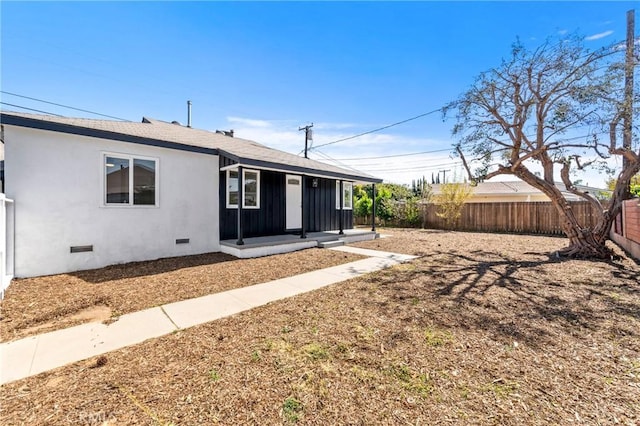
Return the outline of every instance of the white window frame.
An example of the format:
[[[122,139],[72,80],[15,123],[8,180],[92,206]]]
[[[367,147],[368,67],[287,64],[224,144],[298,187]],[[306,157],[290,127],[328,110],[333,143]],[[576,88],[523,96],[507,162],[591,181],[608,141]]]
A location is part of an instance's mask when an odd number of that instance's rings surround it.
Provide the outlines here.
[[[343,190],[341,195],[340,186],[340,181],[336,179],[336,209],[339,210],[340,208],[340,203],[341,197],[344,199],[344,195],[347,190],[350,195],[350,204],[352,204],[348,206],[343,204],[343,210],[353,210],[353,182],[349,182],[343,181]]]
[[[112,152],[101,152],[101,178],[102,188],[101,207],[116,208],[157,208],[160,206],[159,193],[159,178],[160,162],[159,158],[139,155],[135,155]],[[129,161],[130,178],[129,179],[129,203],[107,203],[107,189],[106,166],[108,157],[112,157]],[[134,188],[134,176],[133,169],[134,160],[154,161],[155,165],[155,177],[154,186],[155,184],[154,204],[134,204],[134,198],[133,194]]]
[[[244,187],[242,193],[243,191],[242,209],[260,209],[260,193],[261,189],[260,180],[260,170],[248,169],[243,169],[243,174],[242,179],[243,185],[246,181],[246,173],[256,173],[256,182],[257,186],[256,190],[257,204],[256,206],[246,206],[246,190]],[[230,172],[238,172],[238,168],[234,169],[230,169],[226,171],[226,208],[231,209],[237,209],[239,205],[230,203]]]

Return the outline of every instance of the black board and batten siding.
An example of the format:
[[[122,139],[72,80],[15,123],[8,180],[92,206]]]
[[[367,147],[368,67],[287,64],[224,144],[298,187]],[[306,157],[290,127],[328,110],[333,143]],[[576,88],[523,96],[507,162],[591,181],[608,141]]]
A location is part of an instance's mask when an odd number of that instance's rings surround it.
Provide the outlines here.
[[[291,232],[286,230],[286,173],[264,170],[260,170],[260,209],[243,209],[243,237],[247,238],[260,236],[279,235]],[[304,177],[303,182],[305,195],[304,208],[304,221],[307,232],[315,232],[339,229],[339,212],[336,208],[336,180],[332,179]],[[220,202],[220,240],[237,239],[237,208],[226,208],[226,172],[220,172],[219,198]],[[352,210],[343,210],[344,218],[343,229],[351,229],[353,224],[353,217]],[[314,180],[318,182],[314,188]]]
[[[260,175],[260,209],[243,208],[242,212],[243,216],[243,236],[247,238],[251,237],[283,234],[285,226],[285,175],[277,172],[261,170]],[[226,180],[227,172],[220,172],[220,240],[237,239],[237,208],[227,208],[226,191],[227,184]]]
[[[318,232],[339,229],[339,215],[340,211],[336,208],[336,180],[320,178],[305,177],[304,182],[305,188],[305,201],[304,218],[305,226],[308,232]],[[344,219],[343,224],[343,229],[351,229],[353,226],[353,217],[352,210],[343,210]],[[313,184],[313,180],[317,180],[317,188]]]

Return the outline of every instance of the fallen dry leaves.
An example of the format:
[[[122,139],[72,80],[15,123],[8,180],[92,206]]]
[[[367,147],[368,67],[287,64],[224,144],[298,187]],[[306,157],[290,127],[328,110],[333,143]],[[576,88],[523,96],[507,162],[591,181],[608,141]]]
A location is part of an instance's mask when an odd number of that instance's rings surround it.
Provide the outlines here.
[[[415,261],[265,306],[105,355],[105,360],[90,359],[1,387],[0,422],[4,424],[294,424],[533,424],[638,424],[640,418],[640,266],[623,255],[613,262],[561,261],[546,254],[564,246],[565,240],[556,238],[392,229],[392,238],[363,243],[358,246],[423,255]]]

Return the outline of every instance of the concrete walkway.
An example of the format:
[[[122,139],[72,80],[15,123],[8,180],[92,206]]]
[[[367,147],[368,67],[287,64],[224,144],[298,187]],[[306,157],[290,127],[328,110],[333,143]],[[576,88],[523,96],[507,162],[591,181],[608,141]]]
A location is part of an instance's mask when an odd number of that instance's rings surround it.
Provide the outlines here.
[[[52,369],[168,334],[178,330],[209,322],[278,300],[310,291],[398,264],[416,258],[412,256],[345,246],[331,249],[364,255],[368,258],[353,262],[264,283],[168,304],[120,316],[118,320],[108,325],[101,323],[89,323],[0,344],[0,385],[41,373]]]

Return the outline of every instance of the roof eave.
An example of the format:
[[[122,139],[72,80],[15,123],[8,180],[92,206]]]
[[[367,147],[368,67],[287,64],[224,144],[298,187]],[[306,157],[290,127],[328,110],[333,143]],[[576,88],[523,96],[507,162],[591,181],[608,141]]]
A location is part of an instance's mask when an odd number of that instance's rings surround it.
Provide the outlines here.
[[[369,176],[365,176],[356,174],[341,173],[316,169],[313,168],[261,160],[242,157],[223,150],[219,150],[220,154],[236,162],[240,165],[258,168],[259,169],[266,169],[277,170],[329,178],[346,180],[361,183],[382,183],[382,179]]]
[[[118,141],[138,144],[179,150],[212,155],[218,155],[218,150],[213,148],[207,148],[150,138],[104,130],[48,121],[34,118],[16,116],[9,114],[0,113],[0,123],[15,126],[56,132]]]

